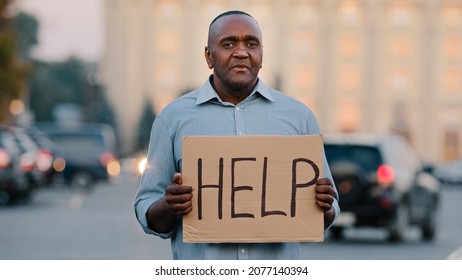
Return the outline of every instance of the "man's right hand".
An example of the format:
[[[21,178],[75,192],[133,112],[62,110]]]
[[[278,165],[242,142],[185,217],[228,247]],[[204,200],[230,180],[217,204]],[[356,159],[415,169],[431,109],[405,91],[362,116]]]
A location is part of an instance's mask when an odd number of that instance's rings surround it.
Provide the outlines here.
[[[166,189],[166,194],[159,200],[152,204],[148,210],[147,217],[149,227],[153,230],[160,233],[165,233],[170,231],[174,225],[177,215],[185,215],[192,211],[192,187],[182,185],[182,176],[180,173],[176,173],[173,178],[172,182]]]
[[[192,190],[193,190],[191,186],[182,186],[182,176],[180,173],[176,173],[173,178],[172,182],[173,183],[166,188],[166,192],[165,199],[169,209],[173,214],[178,215],[185,215],[192,211]]]

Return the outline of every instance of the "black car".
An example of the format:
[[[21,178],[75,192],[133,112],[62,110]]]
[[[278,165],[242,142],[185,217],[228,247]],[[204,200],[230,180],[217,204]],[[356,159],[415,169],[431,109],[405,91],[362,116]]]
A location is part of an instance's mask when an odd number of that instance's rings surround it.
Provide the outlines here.
[[[389,239],[393,241],[401,241],[409,226],[417,226],[421,229],[423,240],[434,240],[436,228],[437,213],[440,197],[440,185],[437,179],[427,172],[421,160],[404,138],[393,135],[380,136],[355,134],[340,134],[338,135],[325,135],[325,152],[339,195],[339,202],[342,213],[330,229],[334,238],[341,238],[343,229],[347,227],[375,227],[388,229]]]
[[[47,134],[56,146],[56,152],[58,157],[62,157],[66,163],[62,173],[66,184],[79,188],[92,186],[96,181],[109,181],[111,177],[119,174],[120,170],[120,165],[117,159],[117,151],[114,131],[110,125],[99,123],[75,123],[65,124],[55,123],[38,123],[34,125]]]
[[[41,171],[44,175],[44,180],[46,185],[50,186],[56,183],[59,179],[61,175],[60,173],[65,163],[64,159],[59,157],[57,154],[57,148],[54,142],[49,139],[48,135],[36,127],[32,126],[25,126],[21,128],[30,138],[37,146],[36,159],[36,163],[37,169]]]
[[[42,170],[41,165],[43,160],[42,155],[40,149],[36,143],[27,133],[23,128],[19,127],[11,127],[10,130],[14,136],[16,142],[21,152],[21,165],[22,169],[26,171],[29,183],[29,188],[33,190],[43,186],[45,183],[45,172]],[[46,164],[50,167],[52,163],[50,159]]]
[[[21,151],[17,144],[14,136],[8,127],[0,126],[0,204],[11,203],[16,202],[21,199],[26,199],[30,197],[31,191],[28,181],[27,174],[22,165],[21,167]]]

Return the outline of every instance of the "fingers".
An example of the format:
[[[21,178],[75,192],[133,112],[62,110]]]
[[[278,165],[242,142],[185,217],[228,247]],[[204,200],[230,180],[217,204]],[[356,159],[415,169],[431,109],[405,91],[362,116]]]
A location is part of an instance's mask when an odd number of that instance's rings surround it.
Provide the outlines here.
[[[317,194],[327,194],[333,196],[335,195],[335,191],[333,187],[333,185],[330,179],[328,178],[322,178],[318,180],[316,184],[315,190]]]
[[[180,173],[176,173],[172,180],[172,184],[167,187],[166,192],[165,199],[170,211],[177,215],[185,215],[192,211],[192,186],[186,186],[182,185],[182,177]]]
[[[329,178],[322,178],[317,181],[317,183],[315,188],[316,194],[316,202],[319,207],[325,212],[329,211],[332,207],[332,205],[334,202],[335,191]]]
[[[170,211],[176,215],[185,215],[192,211],[192,201],[190,200],[183,203],[169,203],[169,201],[167,201]]]
[[[173,177],[172,183],[173,182],[175,184],[182,185],[182,178],[181,173],[175,173]]]

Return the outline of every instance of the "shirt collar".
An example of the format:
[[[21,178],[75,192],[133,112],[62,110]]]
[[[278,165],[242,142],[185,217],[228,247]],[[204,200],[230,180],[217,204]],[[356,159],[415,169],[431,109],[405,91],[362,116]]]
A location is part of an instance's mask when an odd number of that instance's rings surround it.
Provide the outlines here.
[[[212,74],[203,85],[199,88],[199,92],[195,104],[197,105],[205,103],[213,99],[215,99],[220,100],[220,99],[218,95],[212,86],[211,81]],[[256,86],[250,95],[251,96],[255,94],[255,93],[259,93],[261,96],[270,101],[274,101],[274,98],[272,93],[270,89],[265,85],[261,79],[259,79]]]

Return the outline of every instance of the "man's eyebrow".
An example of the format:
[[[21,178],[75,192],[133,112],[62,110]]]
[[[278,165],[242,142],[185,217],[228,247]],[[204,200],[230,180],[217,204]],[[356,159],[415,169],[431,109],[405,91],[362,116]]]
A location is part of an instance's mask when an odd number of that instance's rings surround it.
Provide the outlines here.
[[[240,36],[230,35],[232,36],[227,36],[220,39],[220,41],[236,41],[241,40],[241,36]],[[251,35],[247,35],[242,38],[245,41],[253,40],[256,41],[260,41],[260,40],[257,36]]]

